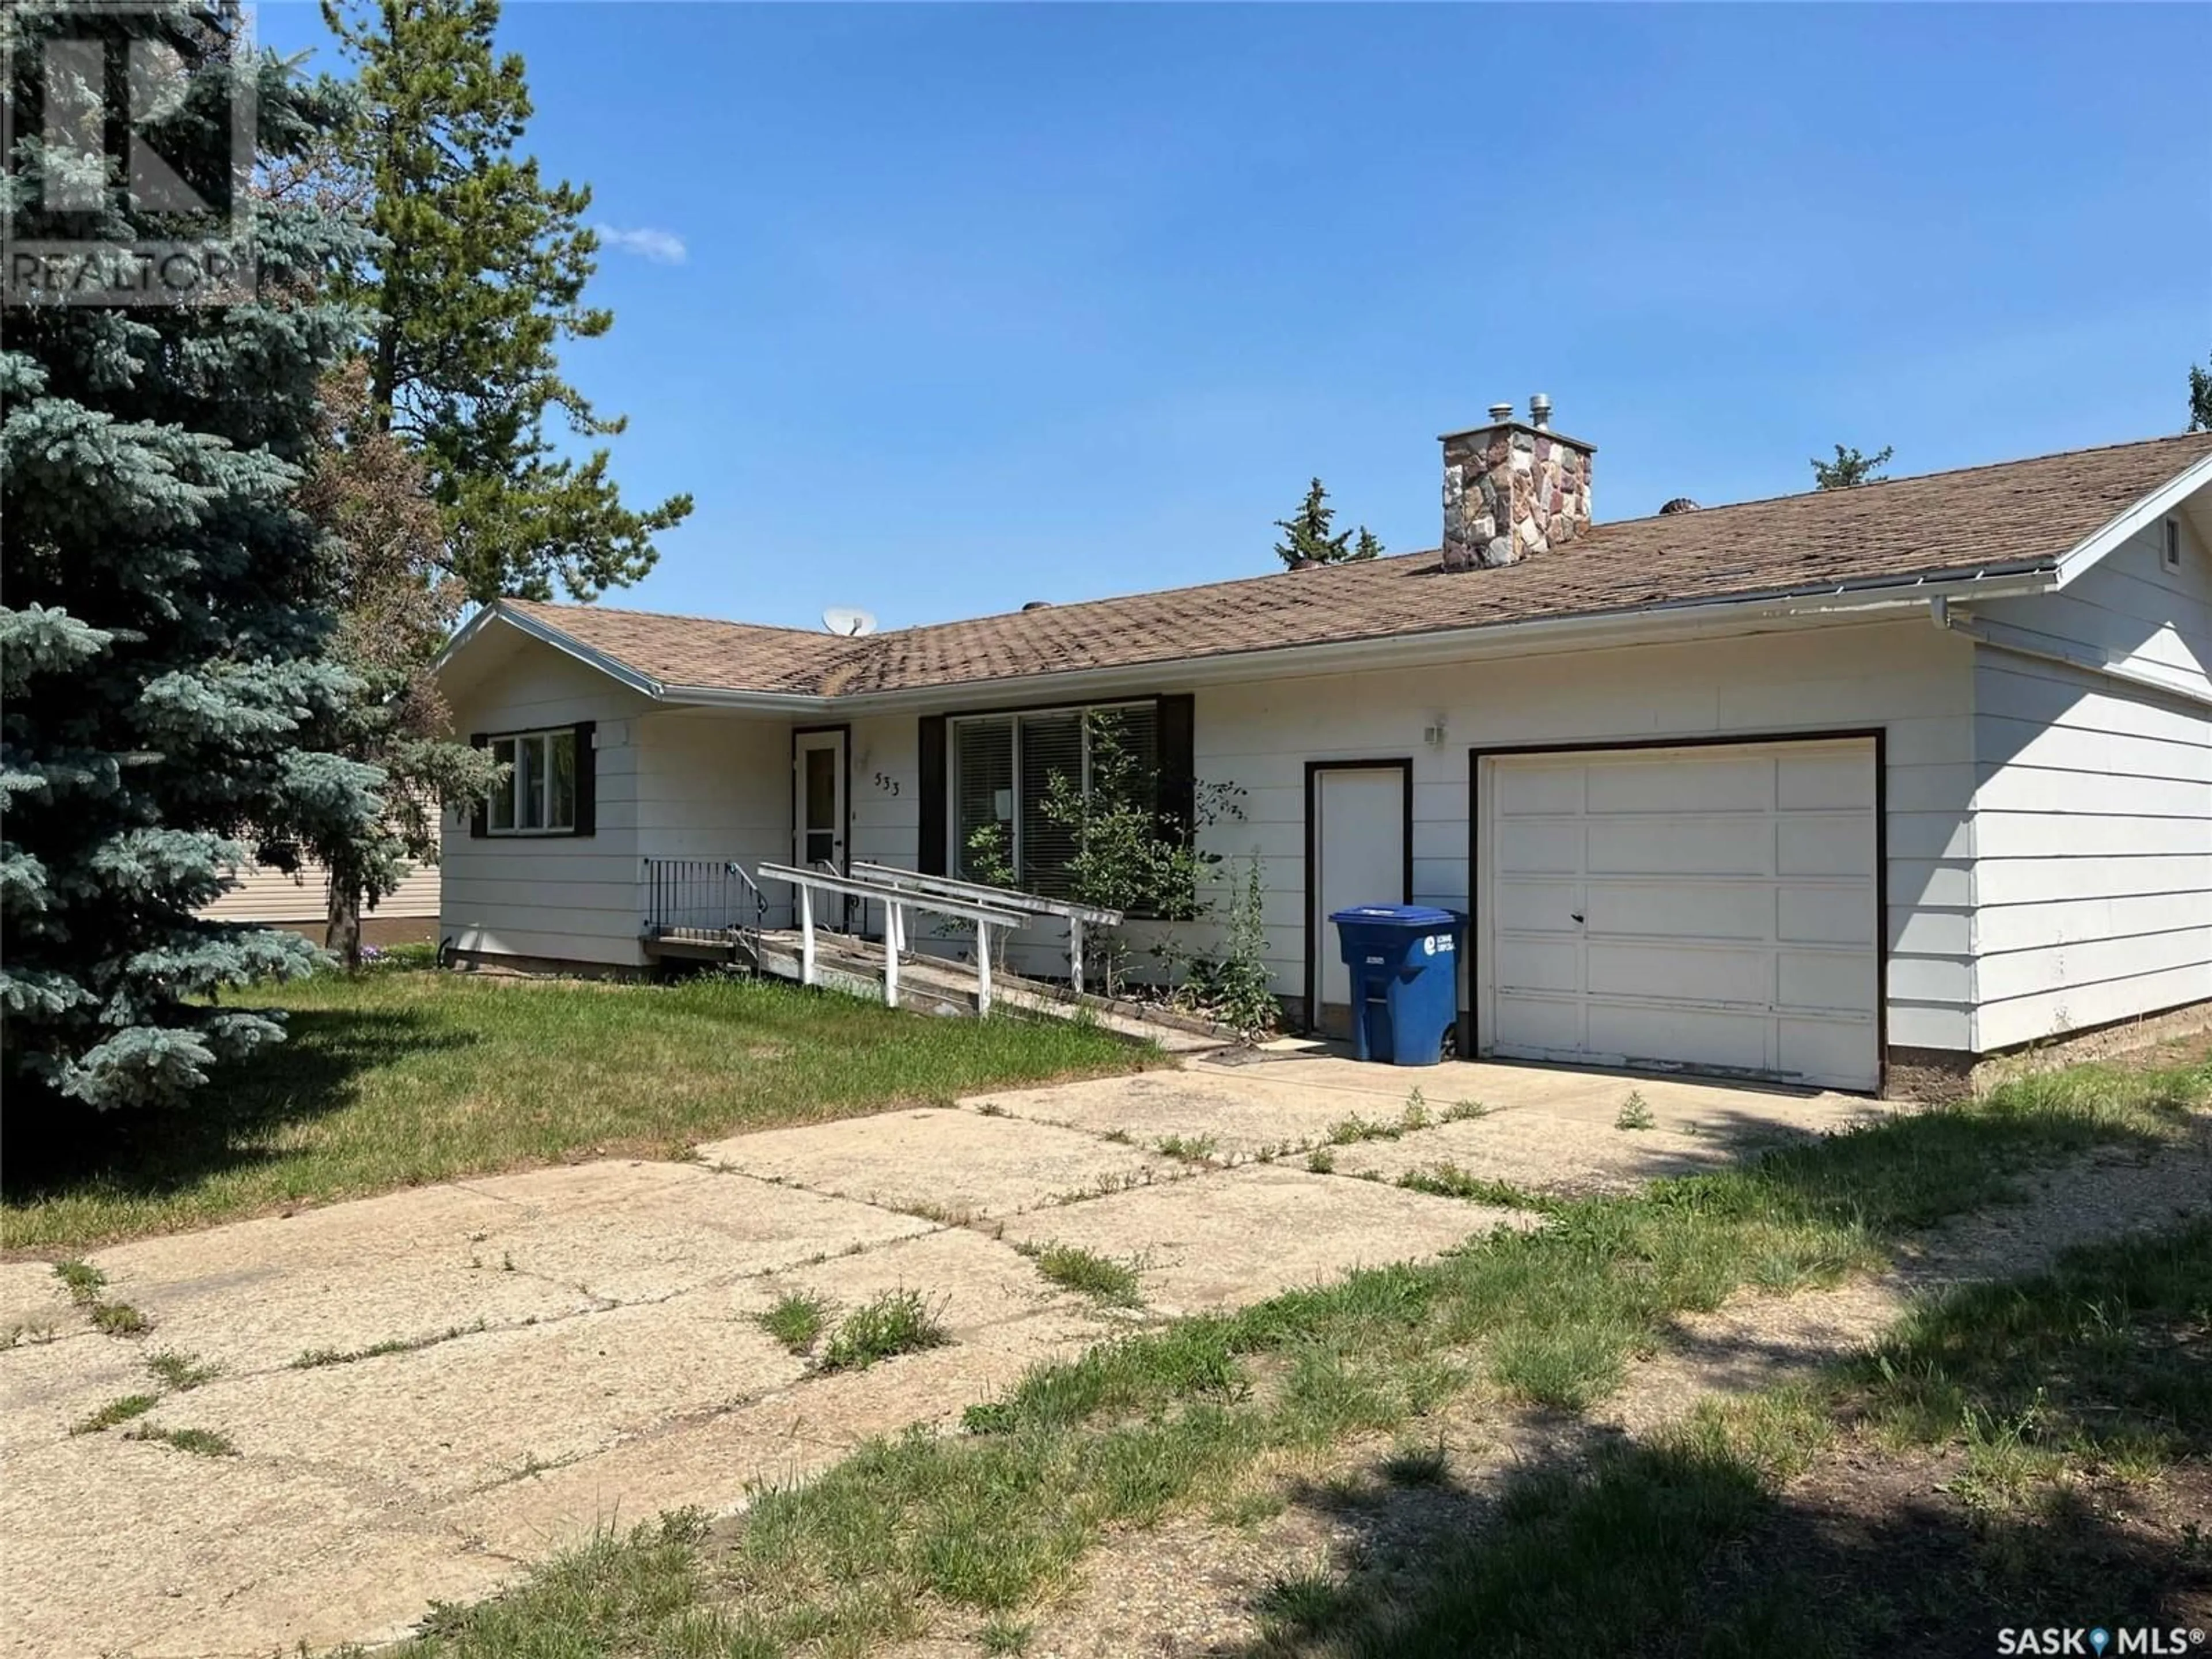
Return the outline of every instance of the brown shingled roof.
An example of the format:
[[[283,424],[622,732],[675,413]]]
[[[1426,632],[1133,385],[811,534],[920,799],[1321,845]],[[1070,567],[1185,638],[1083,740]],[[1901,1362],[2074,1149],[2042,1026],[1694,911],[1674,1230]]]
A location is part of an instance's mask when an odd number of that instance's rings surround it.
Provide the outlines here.
[[[2016,572],[2047,567],[2118,514],[2212,451],[2209,432],[1594,526],[1571,544],[1501,568],[1443,572],[1434,551],[915,627],[861,638],[605,608],[506,601],[504,605],[668,685],[823,696],[904,690],[1073,671],[1141,665],[1252,651],[1766,595],[1806,594],[1933,574]]]

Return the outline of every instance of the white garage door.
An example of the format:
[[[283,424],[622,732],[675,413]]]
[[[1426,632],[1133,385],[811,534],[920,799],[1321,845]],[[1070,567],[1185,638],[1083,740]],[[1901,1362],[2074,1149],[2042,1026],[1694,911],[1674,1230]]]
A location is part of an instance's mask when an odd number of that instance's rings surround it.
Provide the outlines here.
[[[1877,1086],[1879,967],[1875,756],[1871,738],[1820,742],[1498,757],[1486,763],[1478,901],[1486,939],[1480,1037],[1485,1052],[1516,1058],[1719,1068],[1860,1091]]]

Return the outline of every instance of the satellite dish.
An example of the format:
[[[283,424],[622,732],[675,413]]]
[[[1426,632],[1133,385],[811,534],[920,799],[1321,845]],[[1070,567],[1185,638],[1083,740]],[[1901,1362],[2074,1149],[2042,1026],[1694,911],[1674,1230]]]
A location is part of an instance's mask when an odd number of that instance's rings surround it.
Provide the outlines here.
[[[863,609],[846,606],[830,606],[822,612],[822,624],[827,631],[839,635],[856,636],[872,634],[877,629],[878,621],[873,614]]]

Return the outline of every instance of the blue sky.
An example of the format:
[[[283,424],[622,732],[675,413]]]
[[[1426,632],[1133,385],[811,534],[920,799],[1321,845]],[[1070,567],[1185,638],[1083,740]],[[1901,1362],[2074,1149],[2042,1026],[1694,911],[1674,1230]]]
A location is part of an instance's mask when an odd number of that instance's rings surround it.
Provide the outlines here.
[[[569,372],[607,410],[630,415],[614,471],[638,501],[688,489],[698,505],[646,581],[607,602],[811,627],[824,604],[866,605],[889,626],[1273,570],[1273,529],[1315,474],[1395,552],[1436,545],[1442,430],[1477,422],[1490,402],[1548,392],[1560,428],[1595,442],[1599,518],[1638,517],[1678,493],[1710,503],[1798,490],[1832,443],[1896,447],[1895,471],[1921,471],[2180,429],[2188,364],[2212,351],[2212,149],[2203,105],[2212,7],[833,7],[514,0],[501,33],[527,58],[543,164],[595,188],[594,220],[629,237],[607,251],[592,296],[617,313],[611,335],[570,350]],[[264,38],[295,51],[322,38],[311,7],[263,7]]]

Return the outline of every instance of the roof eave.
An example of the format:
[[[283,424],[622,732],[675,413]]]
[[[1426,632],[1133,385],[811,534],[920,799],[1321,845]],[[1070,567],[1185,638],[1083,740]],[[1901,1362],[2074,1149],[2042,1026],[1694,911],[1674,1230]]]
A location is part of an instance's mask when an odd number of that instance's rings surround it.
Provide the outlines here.
[[[2212,453],[2209,453],[2129,507],[2072,547],[2057,561],[2057,579],[2053,586],[2061,590],[2150,524],[2178,507],[2197,491],[2212,483]]]
[[[1890,611],[1923,608],[1935,599],[2018,598],[2049,591],[2057,579],[2050,562],[1932,572],[1864,584],[1732,595],[1611,611],[1581,613],[1282,647],[1164,658],[1139,664],[981,678],[933,686],[844,694],[827,701],[836,708],[889,712],[1003,703],[1011,699],[1139,690],[1161,684],[1198,684],[1252,678],[1279,678],[1415,665],[1430,660],[1510,653],[1529,647],[1567,648],[1582,642],[1631,645],[1640,638],[1722,631],[1753,621],[1847,620]]]

